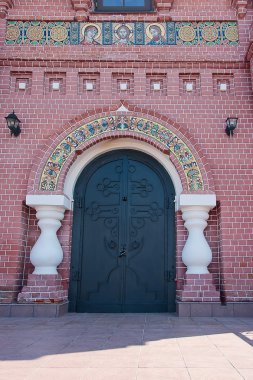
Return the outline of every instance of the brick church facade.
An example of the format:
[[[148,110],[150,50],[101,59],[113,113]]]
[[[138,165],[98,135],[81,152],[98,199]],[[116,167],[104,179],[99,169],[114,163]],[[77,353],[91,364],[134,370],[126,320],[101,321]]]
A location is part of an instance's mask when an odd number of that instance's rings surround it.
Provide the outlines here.
[[[253,314],[253,158],[252,130],[253,16],[253,2],[249,0],[192,1],[176,0],[131,1],[49,0],[4,0],[0,2],[1,108],[1,196],[0,315],[57,315],[68,310],[75,312],[135,312],[176,311],[181,316],[245,316]],[[18,117],[21,133],[15,126],[8,128],[5,117]]]

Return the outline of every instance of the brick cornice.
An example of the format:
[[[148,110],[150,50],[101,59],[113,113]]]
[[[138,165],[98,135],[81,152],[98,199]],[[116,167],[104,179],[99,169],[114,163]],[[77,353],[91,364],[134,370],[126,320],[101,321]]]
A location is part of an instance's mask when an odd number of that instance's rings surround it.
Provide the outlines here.
[[[236,7],[237,13],[237,17],[241,19],[245,17],[247,12],[247,7],[250,1],[251,0],[231,0],[231,4],[235,9]]]
[[[82,59],[79,57],[64,60],[54,59],[51,56],[46,59],[41,59],[32,57],[26,58],[8,57],[8,59],[4,53],[0,55],[0,67],[14,67],[19,68],[44,67],[52,69],[52,67],[71,68],[94,69],[94,65],[96,62],[96,68],[102,68],[106,67],[116,69],[129,68],[129,64],[133,68],[139,68],[152,69],[157,66],[161,69],[176,68],[185,69],[189,69],[189,67],[196,69],[207,69],[205,68],[213,69],[226,70],[249,69],[249,63],[244,61],[231,61],[217,60],[215,61],[211,60],[209,61],[205,59],[197,61],[186,61],[179,60],[169,61],[165,56],[158,60],[148,62],[148,55],[141,55],[138,60],[134,59],[111,61],[99,58],[97,56],[91,56],[88,58]]]
[[[14,6],[13,1],[14,0],[0,0],[0,18],[5,18],[8,12],[8,10]]]
[[[76,20],[79,21],[87,21],[89,18],[89,14],[92,9],[92,7],[93,5],[91,0],[71,0],[72,6],[75,12],[76,12],[75,17]]]

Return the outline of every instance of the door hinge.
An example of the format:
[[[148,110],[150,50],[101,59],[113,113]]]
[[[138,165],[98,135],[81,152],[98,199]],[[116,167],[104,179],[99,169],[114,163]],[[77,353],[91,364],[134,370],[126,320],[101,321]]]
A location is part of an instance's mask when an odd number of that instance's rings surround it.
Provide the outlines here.
[[[167,202],[167,209],[175,209],[175,199],[172,197],[168,197]]]
[[[165,281],[170,282],[174,282],[175,280],[175,271],[174,269],[172,270],[166,270],[165,273]]]
[[[71,278],[73,281],[80,281],[80,271],[76,270],[74,271],[72,271]]]
[[[75,203],[74,201],[76,207],[79,208],[83,208],[84,206],[84,199],[80,197],[79,197],[75,199]]]

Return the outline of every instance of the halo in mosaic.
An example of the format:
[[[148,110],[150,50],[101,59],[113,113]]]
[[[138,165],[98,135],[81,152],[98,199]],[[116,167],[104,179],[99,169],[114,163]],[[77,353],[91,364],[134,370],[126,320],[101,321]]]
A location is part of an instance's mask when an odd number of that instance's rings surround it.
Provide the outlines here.
[[[113,132],[121,133],[125,136],[125,132],[133,132],[141,136],[148,137],[164,146],[164,149],[168,150],[175,156],[185,175],[189,191],[204,190],[204,186],[202,176],[197,162],[192,152],[182,139],[181,139],[173,132],[160,124],[144,118],[129,116],[110,116],[96,119],[76,129],[63,139],[54,150],[48,159],[42,172],[39,189],[46,191],[52,191],[56,190],[58,181],[61,173],[66,162],[73,153],[84,143],[88,142],[97,137],[102,137],[111,136]]]
[[[100,23],[86,23],[82,25],[81,30],[81,44],[84,45],[102,45],[102,24]]]
[[[18,44],[41,45],[92,45],[96,46],[107,45],[151,45],[155,46],[164,45],[181,45],[188,46],[201,44],[210,45],[217,45],[224,44],[235,45],[239,43],[238,26],[236,21],[224,22],[213,21],[203,22],[165,22],[161,23],[157,22],[152,23],[142,22],[123,23],[113,22],[65,22],[61,21],[53,22],[27,21],[28,22],[8,21],[6,33],[6,45],[13,45]]]
[[[153,23],[149,24],[146,24],[145,31],[146,41],[146,45],[167,45],[166,27],[166,23]]]

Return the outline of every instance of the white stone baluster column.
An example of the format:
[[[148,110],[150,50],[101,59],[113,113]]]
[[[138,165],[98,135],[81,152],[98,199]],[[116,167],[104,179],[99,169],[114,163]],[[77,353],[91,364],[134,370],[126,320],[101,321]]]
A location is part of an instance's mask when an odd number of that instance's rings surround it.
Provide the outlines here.
[[[189,233],[187,240],[182,253],[182,261],[187,267],[186,274],[205,274],[209,273],[207,266],[212,262],[212,253],[204,235],[204,230],[207,226],[207,221],[209,216],[209,212],[216,204],[216,198],[214,194],[182,194],[180,197],[180,207],[183,219],[185,221],[184,225],[187,229]]]
[[[31,251],[30,259],[35,268],[33,274],[41,275],[48,274],[58,274],[57,267],[61,262],[63,258],[63,253],[61,245],[56,234],[61,225],[61,221],[64,217],[65,210],[70,208],[70,204],[68,200],[65,196],[57,195],[28,195],[26,199],[26,204],[36,209],[36,216],[38,219],[38,225],[41,229],[41,233],[37,241]]]
[[[61,220],[63,219],[65,210],[64,208],[57,206],[36,206],[36,212],[37,210],[36,216],[39,221],[38,224],[41,230],[41,234],[38,239],[31,251],[30,258],[31,262],[35,268],[33,274],[57,274],[57,267],[61,262],[63,258],[63,251],[56,234],[57,230],[61,227]]]

